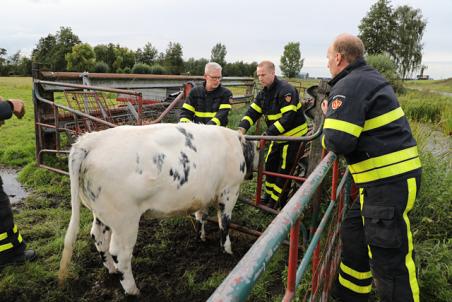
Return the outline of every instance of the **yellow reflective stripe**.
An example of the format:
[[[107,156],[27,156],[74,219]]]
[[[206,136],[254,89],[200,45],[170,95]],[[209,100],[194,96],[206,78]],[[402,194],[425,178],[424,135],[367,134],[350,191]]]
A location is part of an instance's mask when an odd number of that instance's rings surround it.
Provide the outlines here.
[[[347,274],[359,280],[361,280],[368,279],[372,277],[372,275],[370,271],[364,272],[357,271],[349,267],[342,262],[340,264],[340,269]]]
[[[277,128],[280,133],[282,133],[286,130],[284,128],[279,121],[276,121],[273,125]]]
[[[402,162],[385,167],[357,174],[352,174],[356,184],[364,183],[393,176],[405,173],[417,169],[421,167],[421,163],[419,157],[413,159]]]
[[[191,120],[187,118],[183,117],[181,118],[180,118],[179,122],[186,123],[191,122]]]
[[[363,131],[368,131],[388,124],[398,119],[403,116],[404,116],[404,113],[401,107],[399,107],[391,111],[376,117],[365,121]]]
[[[349,289],[354,292],[362,294],[366,294],[371,292],[371,284],[367,286],[360,286],[353,283],[352,282],[345,279],[339,274],[339,283],[343,286]]]
[[[5,233],[1,233],[0,236],[0,241],[1,241],[7,238],[8,236],[7,232],[3,232]]]
[[[13,244],[11,243],[5,243],[7,244],[0,245],[0,252],[13,248]]]
[[[362,212],[364,201],[364,189],[359,187],[360,207],[361,212]],[[372,259],[372,255],[371,250],[369,245],[367,245],[368,251],[369,260],[370,259]],[[362,217],[363,225],[363,227],[365,223],[365,219],[364,216],[360,216]]]
[[[281,113],[277,113],[279,114],[267,115],[267,119],[271,121],[273,120],[277,120],[282,117],[282,114]]]
[[[272,149],[274,142],[275,141],[272,141],[269,147],[267,154],[265,158],[265,162],[267,162],[269,156],[272,150]]]
[[[325,140],[325,135],[322,135],[322,139],[321,142],[323,149],[326,149]]]
[[[277,192],[277,193],[281,193],[282,192],[282,188],[281,188],[275,184],[273,183],[267,182],[266,180],[265,185],[267,188],[271,188]]]
[[[211,119],[216,125],[220,126],[221,124],[218,118],[215,117]]]
[[[215,116],[216,114],[216,112],[202,112],[196,111],[195,114],[195,116],[205,118],[211,118]]]
[[[282,163],[281,168],[284,169],[286,168],[287,157],[287,153],[289,145],[287,144],[285,145],[284,145],[282,153]]]
[[[301,108],[302,107],[302,103],[300,101],[297,105],[297,110]]]
[[[18,241],[20,244],[23,240],[23,239],[20,233],[18,235]]]
[[[297,126],[297,127],[290,130],[285,133],[281,134],[281,136],[302,136],[308,132],[308,128],[307,123],[304,123],[304,124]]]
[[[282,107],[280,110],[280,112],[284,114],[285,112],[290,111],[295,111],[295,112],[297,111],[297,107],[294,105],[287,105],[289,106]]]
[[[17,230],[17,225],[14,225],[13,228],[13,232],[16,233],[17,233],[18,229]]]
[[[252,107],[256,112],[261,113],[262,113],[262,108],[258,105],[256,103],[252,103],[251,105],[251,109]]]
[[[182,107],[192,112],[195,112],[196,111],[194,107],[191,105],[187,103],[184,103]]]
[[[250,126],[253,126],[254,124],[253,120],[248,116],[245,116],[241,119],[243,120],[247,120],[249,122]]]
[[[349,168],[352,173],[358,173],[377,168],[390,165],[396,163],[412,158],[419,156],[417,146],[413,146],[399,151],[397,151],[380,156],[371,158],[351,165],[350,164]]]
[[[230,109],[233,107],[229,104],[221,104],[219,108],[220,110],[223,109]]]
[[[405,222],[407,231],[408,248],[408,252],[405,258],[405,264],[407,268],[409,277],[409,282],[414,302],[419,302],[419,287],[416,275],[415,263],[412,256],[413,250],[413,238],[412,233],[410,227],[410,221],[408,217],[408,213],[413,207],[417,193],[416,180],[415,178],[410,178],[407,180],[408,190],[408,199],[406,208],[403,214],[403,218]]]
[[[340,131],[347,133],[356,137],[359,137],[363,129],[363,128],[355,124],[348,122],[340,120],[328,118],[325,121],[323,128],[326,129],[332,129]]]

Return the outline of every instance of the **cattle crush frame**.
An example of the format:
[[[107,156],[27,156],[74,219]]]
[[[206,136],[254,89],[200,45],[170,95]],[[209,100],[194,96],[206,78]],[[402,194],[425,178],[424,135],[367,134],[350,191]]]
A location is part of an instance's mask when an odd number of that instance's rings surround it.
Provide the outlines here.
[[[312,125],[307,136],[302,138],[292,138],[247,136],[247,139],[259,140],[261,157],[255,199],[251,200],[241,197],[240,201],[277,215],[263,234],[232,223],[231,228],[260,237],[250,250],[208,301],[244,301],[252,286],[279,245],[283,242],[290,230],[290,239],[287,289],[283,301],[290,301],[294,298],[297,286],[311,261],[312,283],[309,291],[305,293],[303,301],[326,301],[338,261],[338,231],[342,218],[344,204],[348,203],[349,187],[349,177],[346,172],[338,188],[338,166],[335,154],[328,154],[317,167],[320,158],[316,159],[311,154],[320,152],[318,140],[323,120],[319,120],[319,101],[325,96],[326,84],[321,82],[319,93],[307,92],[317,100],[317,115],[313,117],[313,124],[317,125],[315,133]],[[199,85],[204,78],[197,76],[110,74],[42,71],[35,65],[33,71],[33,96],[35,119],[36,147],[36,159],[39,166],[58,173],[69,175],[63,166],[52,158],[57,157],[66,158],[71,145],[79,135],[85,132],[96,131],[125,124],[130,125],[140,125],[164,122],[177,122],[176,111],[181,105],[194,85]],[[273,173],[264,170],[263,157],[265,142],[279,140],[303,140],[297,161],[308,154],[310,165],[307,178],[297,170],[292,170],[290,175],[272,174],[288,179],[283,189],[289,202],[281,211],[269,208],[261,204],[262,177]],[[254,78],[224,77],[221,82],[225,87],[240,89],[240,96],[234,92],[233,105],[249,102],[256,93]],[[319,185],[334,162],[330,203],[320,223],[317,222],[321,206]],[[303,212],[307,207],[313,195],[311,224],[308,231],[301,221]],[[326,238],[319,242],[320,237],[324,231],[328,220],[332,222]],[[299,247],[305,254],[297,270]],[[302,244],[298,241],[302,230]]]

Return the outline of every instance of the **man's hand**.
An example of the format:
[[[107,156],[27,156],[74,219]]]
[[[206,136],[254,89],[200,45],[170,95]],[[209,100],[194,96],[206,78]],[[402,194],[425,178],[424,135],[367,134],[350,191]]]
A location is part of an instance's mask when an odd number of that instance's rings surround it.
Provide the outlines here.
[[[244,128],[239,127],[237,131],[241,134],[244,135],[245,135],[246,131]]]
[[[328,108],[328,102],[327,100],[323,100],[321,106],[322,112],[323,110],[324,115],[326,115]]]
[[[20,119],[24,116],[25,112],[25,108],[24,103],[22,100],[16,99],[9,99],[8,102],[10,102],[13,106],[13,112],[16,117]]]

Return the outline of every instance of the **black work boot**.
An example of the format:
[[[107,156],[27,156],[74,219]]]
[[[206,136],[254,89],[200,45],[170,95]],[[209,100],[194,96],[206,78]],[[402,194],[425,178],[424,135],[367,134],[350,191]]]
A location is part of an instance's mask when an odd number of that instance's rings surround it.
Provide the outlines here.
[[[9,265],[13,265],[22,264],[25,262],[29,262],[34,261],[37,257],[37,255],[35,251],[31,249],[29,249],[22,252],[5,257],[0,261],[0,268],[2,268]]]

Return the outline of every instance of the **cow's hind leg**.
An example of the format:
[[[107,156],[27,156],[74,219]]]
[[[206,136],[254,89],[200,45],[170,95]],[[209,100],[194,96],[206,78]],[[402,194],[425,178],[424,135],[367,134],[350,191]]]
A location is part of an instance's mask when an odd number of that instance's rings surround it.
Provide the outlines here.
[[[195,226],[196,233],[198,238],[203,241],[206,241],[205,228],[205,222],[207,217],[207,213],[203,210],[200,210],[195,212],[196,223]]]
[[[239,190],[239,186],[226,188],[220,194],[218,209],[218,219],[220,231],[220,245],[227,254],[232,254],[231,242],[229,235],[229,227],[232,215],[232,211],[234,207],[238,197]]]
[[[115,226],[112,225],[112,231],[110,247],[110,252],[113,258],[114,263],[120,277],[121,284],[127,295],[139,295],[139,290],[136,285],[132,271],[131,262],[133,249],[136,242],[139,224],[139,217],[134,218],[128,217],[124,217],[120,220],[123,222],[126,221],[126,224],[120,222]]]
[[[93,214],[93,221],[91,231],[91,237],[93,238],[96,248],[100,254],[104,265],[108,270],[109,274],[115,273],[116,271],[112,257],[109,251],[110,242],[111,236],[111,228],[104,224]]]

